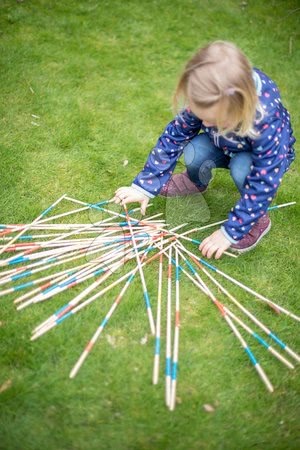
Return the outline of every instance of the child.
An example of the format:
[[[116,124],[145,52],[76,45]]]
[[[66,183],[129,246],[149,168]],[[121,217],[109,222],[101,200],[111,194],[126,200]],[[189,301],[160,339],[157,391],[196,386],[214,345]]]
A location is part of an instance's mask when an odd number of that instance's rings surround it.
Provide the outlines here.
[[[241,195],[239,200],[228,214],[228,219],[221,228],[202,241],[199,248],[204,256],[219,258],[227,248],[240,252],[251,250],[269,230],[271,225],[267,210],[276,193],[284,174],[295,157],[293,147],[295,140],[292,133],[289,114],[282,104],[278,89],[274,82],[258,69],[252,67],[243,53],[232,42],[216,41],[199,50],[188,62],[178,84],[175,96],[175,104],[182,94],[188,105],[168,125],[151,152],[143,169],[135,178],[131,187],[122,187],[116,190],[114,201],[118,203],[140,202],[143,215],[150,198],[159,194],[165,196],[174,196],[205,192],[212,176],[211,168],[227,168]],[[187,169],[184,173],[172,175],[178,159],[183,152]]]

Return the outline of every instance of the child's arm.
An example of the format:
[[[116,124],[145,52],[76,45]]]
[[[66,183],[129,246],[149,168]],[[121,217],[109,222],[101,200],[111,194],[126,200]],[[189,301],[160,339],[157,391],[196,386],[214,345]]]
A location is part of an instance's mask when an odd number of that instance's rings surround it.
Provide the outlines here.
[[[185,109],[179,114],[167,126],[162,134],[157,141],[156,145],[150,153],[143,169],[135,178],[131,187],[121,187],[116,191],[114,199],[116,203],[128,203],[138,201],[142,206],[142,211],[144,211],[149,199],[155,197],[167,182],[171,176],[178,160],[182,153],[185,145],[194,137],[199,133],[202,123],[189,109]]]
[[[253,163],[251,172],[247,177],[246,183],[240,199],[229,214],[228,220],[222,228],[225,236],[233,243],[243,238],[250,230],[260,217],[265,214],[270,203],[272,202],[284,175],[290,163],[289,156],[289,152],[295,140],[292,135],[288,113],[282,106],[277,108],[273,115],[269,115],[259,126],[260,137],[251,141],[253,153]]]
[[[273,199],[281,182],[283,176],[293,158],[292,146],[295,141],[290,126],[288,113],[284,110],[283,120],[276,114],[266,123],[260,124],[260,136],[258,139],[251,141],[253,152],[253,163],[251,172],[247,177],[246,183],[240,199],[229,214],[227,222],[219,229],[203,240],[199,248],[203,255],[209,258],[215,255],[216,259],[220,258],[224,251],[230,247],[231,243],[236,243],[248,233],[260,217],[265,214],[269,205]]]

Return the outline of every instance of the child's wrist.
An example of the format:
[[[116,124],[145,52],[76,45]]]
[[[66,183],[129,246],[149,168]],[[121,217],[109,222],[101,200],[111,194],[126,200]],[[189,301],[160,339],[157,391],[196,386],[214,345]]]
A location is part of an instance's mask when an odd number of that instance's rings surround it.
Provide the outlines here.
[[[154,198],[155,196],[142,188],[139,186],[133,183],[132,182],[131,187],[134,189],[139,192],[139,193],[144,195],[145,197],[150,198]]]
[[[233,239],[228,233],[223,225],[222,227],[221,225],[220,229],[225,237],[228,239],[231,244],[235,244],[239,241]]]

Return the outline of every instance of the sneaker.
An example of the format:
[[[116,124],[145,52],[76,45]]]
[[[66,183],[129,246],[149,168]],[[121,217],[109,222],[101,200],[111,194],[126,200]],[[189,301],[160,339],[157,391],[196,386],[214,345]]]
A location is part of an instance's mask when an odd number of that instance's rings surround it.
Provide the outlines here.
[[[166,185],[160,191],[159,195],[165,197],[173,197],[189,195],[197,193],[203,193],[207,190],[207,186],[199,187],[192,182],[188,176],[187,171],[179,174],[174,174],[170,179]]]
[[[257,245],[264,235],[268,233],[271,227],[271,221],[268,214],[263,215],[252,228],[249,233],[242,238],[237,244],[233,244],[229,247],[234,251],[240,253],[246,252],[252,249]]]

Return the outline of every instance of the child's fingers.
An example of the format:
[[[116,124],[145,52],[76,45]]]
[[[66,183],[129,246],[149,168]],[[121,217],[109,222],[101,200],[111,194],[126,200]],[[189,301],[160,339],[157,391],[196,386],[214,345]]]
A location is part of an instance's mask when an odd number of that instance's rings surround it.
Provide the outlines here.
[[[209,247],[206,254],[208,259],[212,258],[212,257],[214,254],[218,249],[218,245],[214,244],[213,245]]]
[[[116,195],[115,196],[112,200],[117,204],[120,204],[122,200],[120,196]]]
[[[205,238],[201,243],[199,247],[199,249],[202,253],[204,249],[211,241],[210,235],[209,237]]]
[[[141,205],[141,215],[145,215],[147,206],[149,201],[149,198],[145,198],[145,196],[133,190],[132,188],[128,187],[121,187],[115,191],[115,195],[113,199],[112,199],[116,204],[120,204],[124,205],[128,203],[135,202],[139,202]]]
[[[121,200],[122,205],[125,205],[134,201],[134,199],[133,201],[130,197],[126,197]]]
[[[117,204],[122,203],[125,199],[126,201],[127,202],[134,201],[136,200],[132,199],[132,196],[128,195],[128,194],[125,190],[125,189],[120,188],[116,193],[114,199],[113,199]]]
[[[128,194],[128,188],[124,187],[120,187],[122,188],[118,188],[115,192],[115,197],[113,198],[118,199],[124,200],[122,199],[125,198]]]
[[[208,253],[210,246],[211,248],[212,243],[208,241],[209,242],[204,243],[204,245],[202,245],[203,243],[201,244],[199,248],[202,253],[202,255],[206,257]]]
[[[220,259],[225,250],[224,248],[219,248],[216,253],[215,255],[215,259]]]
[[[141,201],[141,214],[144,215],[146,214],[146,210],[149,200],[150,199],[145,199]]]

